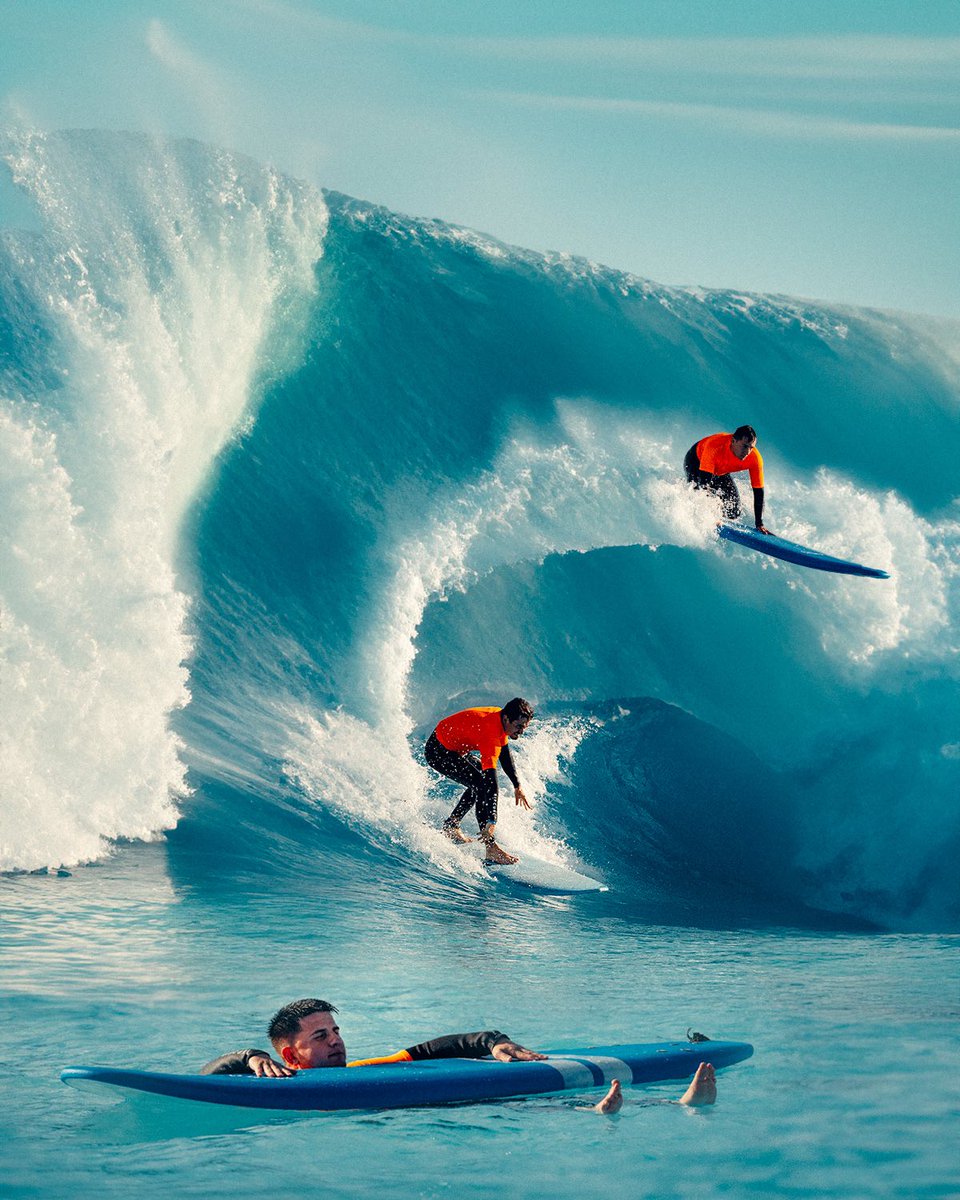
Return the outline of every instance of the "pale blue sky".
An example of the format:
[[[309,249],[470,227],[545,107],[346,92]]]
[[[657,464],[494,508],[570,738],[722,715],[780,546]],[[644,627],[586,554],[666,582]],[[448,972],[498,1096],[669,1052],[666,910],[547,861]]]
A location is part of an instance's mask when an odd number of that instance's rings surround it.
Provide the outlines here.
[[[960,317],[960,0],[596,0],[592,3],[418,0],[0,0],[0,123],[7,127],[104,127],[186,135],[234,147],[310,181],[406,212],[472,226],[522,246],[571,251],[658,281],[767,291]],[[0,190],[8,224],[22,216],[5,181]]]

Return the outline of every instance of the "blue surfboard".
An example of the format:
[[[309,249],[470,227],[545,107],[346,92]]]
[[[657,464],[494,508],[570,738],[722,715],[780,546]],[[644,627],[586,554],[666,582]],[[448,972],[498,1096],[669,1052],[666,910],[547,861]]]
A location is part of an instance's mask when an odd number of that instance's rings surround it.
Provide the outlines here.
[[[444,1059],[363,1067],[307,1070],[288,1078],[271,1079],[245,1075],[184,1075],[91,1066],[70,1066],[61,1072],[61,1081],[76,1086],[98,1085],[173,1098],[250,1108],[299,1111],[320,1110],[379,1109],[480,1101],[608,1087],[617,1078],[624,1086],[690,1078],[702,1060],[721,1068],[750,1058],[754,1047],[743,1042],[709,1041],[702,1043],[666,1043],[615,1045],[551,1052],[546,1061],[503,1063],[490,1059]]]
[[[734,523],[722,522],[718,527],[719,537],[793,564],[823,571],[884,579],[891,578],[886,571],[829,555],[808,547]]]

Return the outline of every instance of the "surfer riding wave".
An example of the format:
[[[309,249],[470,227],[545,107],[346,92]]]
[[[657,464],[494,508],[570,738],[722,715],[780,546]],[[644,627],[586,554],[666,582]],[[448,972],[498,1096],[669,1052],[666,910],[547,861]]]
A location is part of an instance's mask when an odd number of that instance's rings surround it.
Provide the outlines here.
[[[720,497],[723,516],[730,520],[738,520],[742,510],[738,488],[730,476],[734,473],[748,470],[754,496],[755,529],[770,536],[771,531],[763,525],[764,491],[764,474],[762,457],[756,447],[757,435],[752,425],[744,425],[737,428],[734,433],[719,433],[703,437],[689,449],[684,460],[685,477],[695,488],[708,490]]]
[[[534,714],[532,706],[524,698],[516,697],[501,708],[485,707],[462,710],[441,720],[425,745],[426,762],[441,774],[465,786],[466,790],[443,825],[443,831],[453,842],[462,843],[469,841],[460,828],[461,819],[474,807],[481,840],[485,845],[487,862],[502,865],[516,864],[519,860],[502,849],[494,840],[498,798],[497,767],[501,765],[514,787],[516,804],[529,810],[530,805],[520,784],[508,743],[522,736]]]

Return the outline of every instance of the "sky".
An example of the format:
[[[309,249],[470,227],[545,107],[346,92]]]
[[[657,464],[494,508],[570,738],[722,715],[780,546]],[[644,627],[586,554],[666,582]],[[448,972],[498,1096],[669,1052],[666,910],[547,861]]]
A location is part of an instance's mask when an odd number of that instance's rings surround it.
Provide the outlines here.
[[[572,252],[662,283],[774,293],[960,318],[960,0],[429,0],[0,0],[0,127],[10,129],[107,128],[194,137],[247,153],[302,179],[413,215],[441,218],[529,248]],[[29,224],[29,213],[5,177],[0,180],[0,224]]]

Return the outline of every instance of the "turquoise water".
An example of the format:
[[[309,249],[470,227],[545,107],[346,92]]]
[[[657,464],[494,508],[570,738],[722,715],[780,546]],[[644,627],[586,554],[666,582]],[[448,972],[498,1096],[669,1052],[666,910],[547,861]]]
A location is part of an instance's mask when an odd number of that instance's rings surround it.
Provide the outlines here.
[[[956,1196],[960,898],[960,748],[956,720],[960,552],[955,460],[960,391],[957,323],[654,283],[565,255],[537,255],[437,221],[416,220],[304,185],[215,147],[91,131],[4,138],[3,157],[32,211],[31,229],[0,234],[0,575],[3,645],[0,998],[5,1020],[4,1195],[581,1195]],[[721,1074],[719,1104],[693,1113],[670,1103],[676,1084],[634,1090],[615,1120],[577,1111],[578,1097],[400,1112],[275,1117],[129,1100],[117,1106],[59,1083],[62,1066],[87,1063],[181,1071],[262,1039],[268,1017],[289,999],[320,994],[339,1005],[349,1052],[366,1057],[457,1030],[497,1026],[535,1048],[677,1039],[689,1026],[756,1046],[754,1058]],[[533,812],[502,803],[497,831],[508,848],[599,875],[610,890],[571,898],[539,897],[500,885],[438,833],[456,793],[424,768],[422,741],[446,712],[527,695],[538,710],[515,755]],[[767,524],[783,536],[890,571],[887,581],[815,575],[718,542],[711,500],[686,488],[679,465],[695,437],[748,420],[758,427],[768,475]]]
[[[395,904],[379,904],[362,889],[318,897],[309,886],[281,895],[212,896],[170,885],[162,848],[127,848],[109,863],[65,878],[21,877],[4,882],[7,1058],[4,1113],[5,1195],[267,1196],[304,1194],[414,1196],[583,1196],[617,1187],[642,1196],[945,1197],[956,1194],[957,1146],[951,1134],[960,1107],[956,939],[942,936],[650,925],[602,911],[597,901],[526,898],[494,892],[428,907],[401,872]],[[531,1046],[679,1037],[688,1025],[755,1043],[755,1058],[720,1074],[717,1106],[692,1112],[665,1102],[681,1090],[673,1083],[629,1090],[621,1116],[605,1119],[576,1109],[592,1095],[381,1113],[288,1115],[240,1112],[144,1099],[113,1104],[59,1084],[57,1070],[68,1061],[133,1064],[152,1069],[190,1070],[220,1051],[263,1042],[266,1019],[287,998],[316,992],[337,1001],[350,1053],[389,1051],[442,1031],[497,1025]]]

